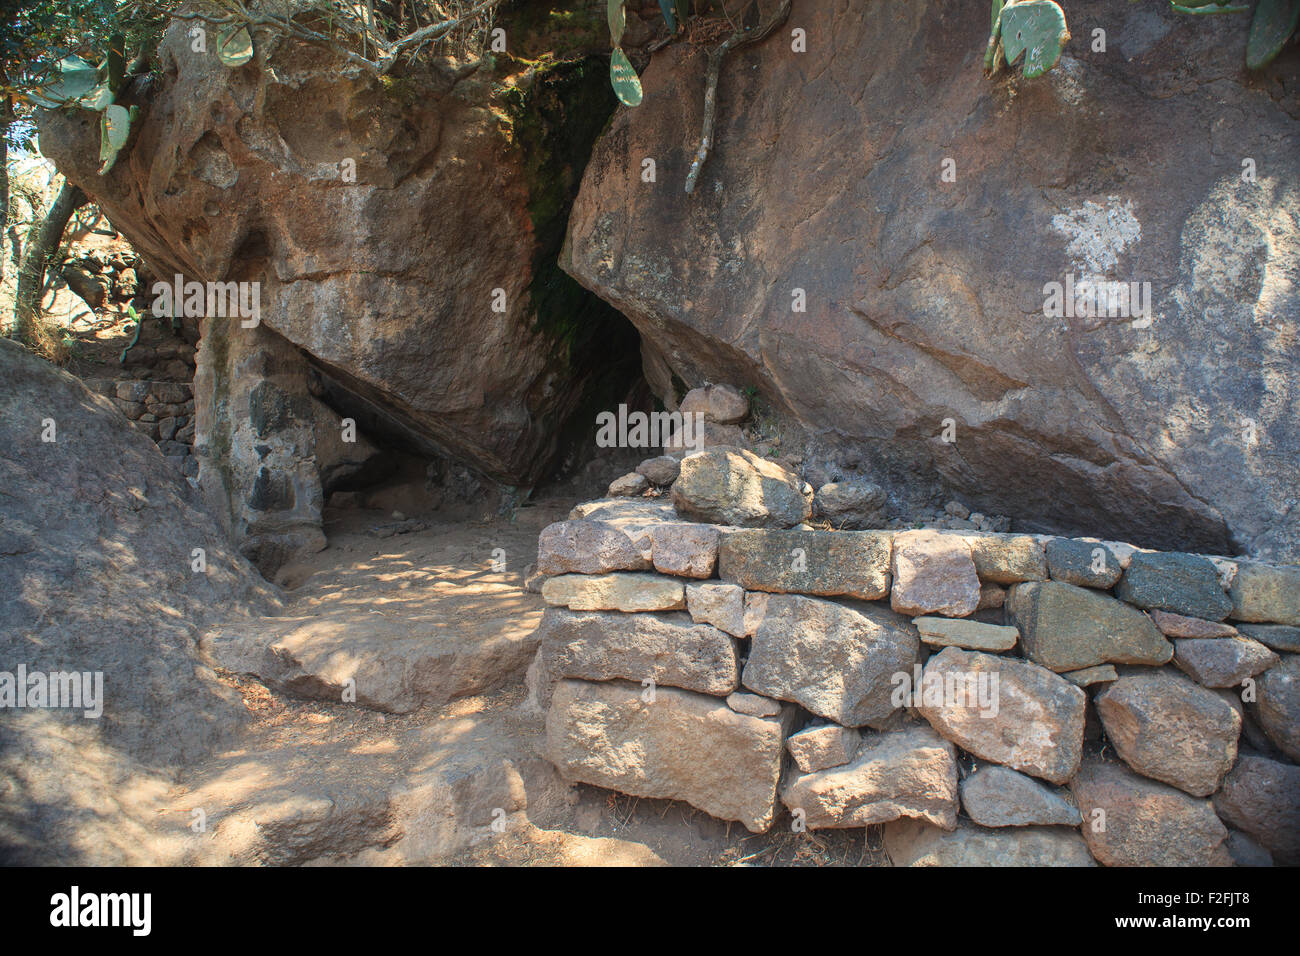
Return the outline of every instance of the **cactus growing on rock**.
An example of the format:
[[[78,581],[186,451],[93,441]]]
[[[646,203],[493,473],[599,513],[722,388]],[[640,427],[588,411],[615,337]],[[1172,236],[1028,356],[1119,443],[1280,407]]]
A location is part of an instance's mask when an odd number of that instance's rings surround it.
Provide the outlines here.
[[[992,0],[992,28],[985,57],[985,70],[995,74],[1004,61],[1009,66],[1015,66],[1023,56],[1022,73],[1025,78],[1034,78],[1043,75],[1055,66],[1070,36],[1063,11],[1051,0]]]

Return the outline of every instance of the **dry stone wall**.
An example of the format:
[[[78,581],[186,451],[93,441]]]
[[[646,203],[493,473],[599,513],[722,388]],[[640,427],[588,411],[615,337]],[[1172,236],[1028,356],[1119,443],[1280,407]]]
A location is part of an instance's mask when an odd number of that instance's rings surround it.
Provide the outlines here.
[[[1221,865],[1300,861],[1300,568],[1194,554],[1150,552],[1117,542],[1006,533],[818,530],[759,515],[748,528],[685,520],[681,513],[700,514],[678,482],[671,497],[611,498],[580,506],[540,535],[537,567],[548,608],[539,627],[540,649],[529,682],[546,713],[549,757],[567,779],[643,797],[677,799],[757,832],[784,825],[797,831],[884,825],[885,845],[895,865]],[[712,449],[683,459],[681,474],[723,467],[728,456],[743,470],[735,449]]]

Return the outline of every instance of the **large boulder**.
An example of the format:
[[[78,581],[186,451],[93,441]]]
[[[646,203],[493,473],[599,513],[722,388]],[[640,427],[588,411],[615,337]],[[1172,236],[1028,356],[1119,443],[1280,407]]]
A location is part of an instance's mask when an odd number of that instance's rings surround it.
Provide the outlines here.
[[[723,446],[704,450],[683,458],[679,476],[672,488],[672,501],[679,514],[692,520],[744,527],[790,528],[810,517],[812,494],[798,476],[776,463],[762,458],[744,449]]]
[[[1231,18],[1183,17],[1167,9],[1111,0],[1066,9],[1076,39],[1105,29],[1106,51],[1075,39],[1056,68],[1040,80],[986,79],[979,66],[989,28],[987,5],[921,1],[887,6],[795,1],[786,27],[723,61],[712,149],[694,194],[682,190],[700,136],[706,59],[693,44],[669,44],[643,70],[644,102],[617,115],[597,146],[571,217],[562,266],[629,317],[644,336],[651,384],[670,402],[674,382],[728,381],[755,387],[778,415],[805,424],[900,495],[930,496],[943,483],[985,513],[1017,515],[1026,530],[1080,531],[1154,547],[1300,557],[1300,470],[1284,465],[1300,456],[1300,373],[1294,361],[1293,318],[1300,310],[1300,154],[1293,147],[1300,107],[1297,55],[1288,49],[1260,76],[1244,69],[1245,27]],[[1149,282],[1149,316],[1055,314],[1047,285]],[[633,174],[647,156],[656,159],[658,186],[649,189]],[[807,52],[792,52],[789,30],[806,30]]]
[[[40,120],[41,151],[90,196],[164,279],[258,283],[260,322],[306,354],[341,404],[380,418],[395,434],[422,447],[444,450],[503,483],[530,486],[550,465],[565,422],[603,380],[605,401],[624,394],[637,359],[635,337],[622,319],[564,275],[555,265],[567,213],[592,142],[616,104],[605,75],[586,60],[562,58],[543,67],[507,56],[468,61],[434,56],[423,66],[399,69],[381,79],[301,42],[260,34],[251,63],[232,70],[211,53],[191,50],[190,21],[177,20],[164,33],[153,74],[130,85],[122,100],[142,108],[129,144],[108,176],[98,176],[98,117],[89,111],[47,112]],[[585,8],[577,14],[603,26],[603,11]],[[512,31],[512,52],[522,54],[523,27]],[[200,410],[200,429],[222,430]]]
[[[0,587],[6,597],[0,606],[0,700],[4,700],[4,746],[0,748],[0,848],[4,861],[90,862],[105,858],[112,848],[82,836],[110,806],[120,811],[111,829],[133,833],[125,821],[133,796],[153,792],[145,771],[169,773],[232,741],[247,715],[237,693],[216,678],[212,660],[198,649],[203,631],[226,616],[272,611],[279,599],[248,562],[234,552],[194,489],[107,399],[90,393],[79,381],[0,338],[0,448]],[[60,672],[82,675],[81,707],[41,705],[34,692]],[[25,686],[15,686],[19,669],[25,671]]]

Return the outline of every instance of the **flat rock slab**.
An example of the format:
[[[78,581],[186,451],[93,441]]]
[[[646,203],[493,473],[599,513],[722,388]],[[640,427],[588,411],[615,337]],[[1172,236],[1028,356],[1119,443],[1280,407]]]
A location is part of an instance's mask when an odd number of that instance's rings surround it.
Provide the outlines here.
[[[940,614],[951,617],[962,617],[973,613],[978,606],[980,597],[980,582],[969,545],[963,537],[931,531],[910,531],[897,534],[894,539],[892,566],[893,570],[893,584],[890,594],[891,606],[895,611],[910,615]]]
[[[736,713],[719,699],[672,688],[657,688],[653,702],[647,702],[640,686],[619,682],[597,683],[565,679],[557,684],[546,722],[548,756],[566,779],[639,796],[682,800],[719,819],[737,821],[753,832],[765,832],[774,820],[788,716],[761,718]]]
[[[864,604],[852,608],[825,600],[794,595],[770,595],[766,611],[754,635],[742,680],[745,686],[768,697],[799,703],[814,714],[848,727],[882,726],[899,707],[892,699],[892,675],[912,672],[921,643],[910,621],[882,607]]]
[[[889,532],[748,530],[724,534],[719,549],[719,577],[750,590],[778,593],[799,593],[823,596],[847,596],[867,600],[881,599],[890,593],[890,560],[892,536]]]
[[[1080,832],[1096,860],[1107,866],[1231,866],[1226,844],[1228,832],[1207,799],[1197,799],[1175,788],[1138,775],[1119,762],[1104,763],[1094,758],[1086,759],[1070,785],[1084,822]]]
[[[1300,865],[1300,767],[1252,754],[1243,754],[1213,799],[1214,809],[1224,822],[1250,835],[1280,863],[1286,865]]]
[[[1049,571],[1044,544],[1040,539],[1029,535],[999,534],[965,535],[979,578],[983,581],[1006,585],[1027,581],[1039,581],[1047,579]]]
[[[1065,672],[1060,675],[1077,686],[1086,687],[1098,683],[1112,682],[1118,679],[1118,672],[1113,665],[1105,664],[1074,671]]]
[[[1116,588],[1116,596],[1129,603],[1147,609],[1159,609],[1181,615],[1213,621],[1221,621],[1233,610],[1233,604],[1221,585],[1218,568],[1207,558],[1200,555],[1176,552],[1140,552],[1135,554]]]
[[[1067,781],[1078,767],[1082,751],[1086,699],[1082,690],[1054,673],[1029,662],[948,647],[930,659],[924,669],[918,701],[913,704],[940,735],[977,756],[1059,784]]]
[[[1282,661],[1256,678],[1256,703],[1249,705],[1250,711],[1269,739],[1293,761],[1300,761],[1300,655],[1283,655]]]
[[[917,818],[949,830],[956,826],[958,786],[955,749],[923,724],[891,732],[865,735],[854,758],[846,765],[791,777],[781,789],[781,800],[794,815],[803,812],[805,825],[810,829],[862,827],[906,817]]]
[[[1257,675],[1278,663],[1281,658],[1262,643],[1245,637],[1218,637],[1214,638],[1191,638],[1175,640],[1174,664],[1205,687],[1217,688],[1236,687],[1246,678]]]
[[[781,466],[742,449],[723,446],[688,455],[682,459],[680,473],[672,488],[672,502],[679,516],[693,520],[740,527],[763,527],[788,528],[807,520],[811,512],[811,488],[805,494],[804,483],[797,475]]]
[[[726,697],[726,704],[736,712],[750,716],[761,717],[770,717],[779,715],[784,705],[780,702],[758,695],[739,692],[734,692]]]
[[[1016,827],[1034,825],[1044,826],[1053,825],[1076,826],[1082,821],[1077,808],[1061,793],[1024,774],[999,765],[987,765],[963,780],[960,786],[962,806],[974,822],[984,827]]]
[[[787,749],[800,772],[807,774],[844,765],[854,758],[863,737],[859,731],[834,724],[826,724],[806,728],[790,736],[786,742]]]
[[[566,607],[576,611],[615,610],[625,612],[639,612],[683,610],[686,606],[684,585],[682,580],[650,573],[616,573],[602,575],[580,574],[566,574],[548,578],[542,586],[542,596],[550,605]]]
[[[621,678],[638,683],[649,680],[660,686],[669,686],[724,697],[737,689],[740,665],[737,643],[731,636],[711,626],[694,623],[687,614],[626,614],[615,612],[576,612],[552,607],[546,611],[538,628],[542,654],[542,668],[552,679],[568,677],[599,681]],[[543,692],[541,704],[547,703]]]
[[[1238,633],[1236,628],[1228,624],[1189,617],[1160,610],[1152,610],[1149,615],[1160,631],[1168,637],[1175,638],[1211,638],[1232,637]]]
[[[963,619],[924,616],[912,619],[922,640],[926,644],[938,646],[949,646],[993,652],[1009,650],[1015,646],[1020,635],[1016,628],[989,624]]]
[[[605,521],[583,519],[552,523],[539,534],[537,571],[549,575],[570,573],[599,574],[616,571],[650,570],[651,562],[635,545],[632,538],[623,530]]]
[[[1007,600],[1008,619],[1020,630],[1022,649],[1028,658],[1054,671],[1073,671],[1107,663],[1149,664],[1156,665],[1167,663],[1175,650],[1145,613],[1101,592],[1055,581],[1023,583],[1012,587]]]
[[[1046,555],[1051,579],[1076,586],[1096,588],[1105,590],[1113,587],[1123,573],[1121,561],[1107,545],[1100,541],[1084,539],[1054,538],[1046,544]]]
[[[1136,772],[1179,788],[1194,796],[1207,796],[1216,790],[1237,757],[1237,743],[1242,721],[1237,711],[1218,695],[1169,670],[1124,675],[1096,696],[1095,707],[1108,737],[1120,757]]]
[[[745,590],[737,585],[714,583],[687,584],[685,591],[687,608],[695,623],[707,623],[737,637],[747,636],[745,620]]]
[[[1249,624],[1242,624],[1237,628],[1241,634],[1258,641],[1279,652],[1300,653],[1300,626]]]
[[[1231,617],[1242,621],[1300,626],[1300,566],[1275,566],[1244,561],[1239,565],[1238,572],[1232,583],[1230,591],[1232,605]]]
[[[901,819],[884,826],[884,842],[886,851],[895,867],[1088,867],[1097,865],[1077,830],[1063,827],[1037,827],[989,829],[961,820],[956,830],[950,831],[915,820]]]

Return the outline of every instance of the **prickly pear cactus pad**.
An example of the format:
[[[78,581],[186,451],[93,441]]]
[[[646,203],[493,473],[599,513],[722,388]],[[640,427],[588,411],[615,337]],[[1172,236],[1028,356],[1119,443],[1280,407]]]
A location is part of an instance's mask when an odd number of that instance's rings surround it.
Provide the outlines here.
[[[1253,17],[1248,40],[1246,57],[1247,67],[1251,69],[1260,69],[1273,60],[1300,23],[1300,0],[1260,0]]]
[[[1066,43],[1070,38],[1064,14],[1060,7],[1050,0],[1029,0],[1024,2],[1005,5],[1001,14],[1001,38],[1007,64],[1014,65],[1024,53],[1022,72],[1027,79],[1043,75],[1055,66]]]

